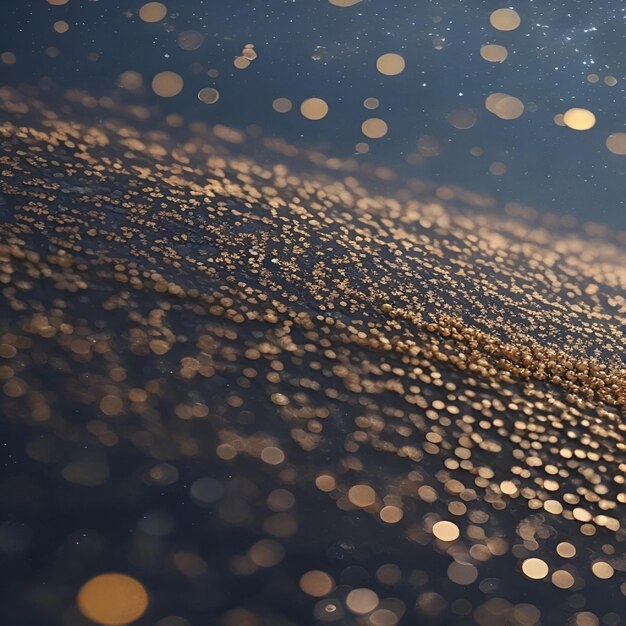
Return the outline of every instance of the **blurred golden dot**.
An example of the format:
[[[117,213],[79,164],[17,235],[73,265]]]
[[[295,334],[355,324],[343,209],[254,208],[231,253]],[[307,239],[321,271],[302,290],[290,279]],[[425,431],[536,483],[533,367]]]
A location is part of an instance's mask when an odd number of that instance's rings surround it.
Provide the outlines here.
[[[490,16],[490,22],[493,27],[501,31],[509,31],[517,29],[521,22],[520,16],[515,10],[508,8],[501,8],[492,12]]]
[[[140,89],[143,85],[143,78],[140,73],[131,70],[127,70],[119,75],[117,79],[117,84],[118,86],[131,91],[135,91]]]
[[[69,29],[69,25],[66,21],[62,20],[61,20],[54,22],[53,28],[57,33],[61,34],[67,32]]]
[[[354,505],[361,508],[365,508],[374,504],[376,498],[376,494],[373,488],[368,485],[362,484],[360,485],[356,485],[350,488],[348,492],[348,500]]]
[[[401,55],[394,53],[387,53],[382,55],[377,59],[376,66],[380,73],[386,75],[391,76],[400,74],[405,68],[405,61]]]
[[[508,55],[508,51],[504,46],[496,44],[488,44],[481,46],[480,51],[481,57],[486,60],[492,62],[502,62],[506,59]]]
[[[453,582],[460,585],[468,585],[476,581],[478,575],[478,571],[476,567],[469,563],[461,563],[454,561],[456,562],[451,563],[447,571],[448,578]]]
[[[504,163],[496,161],[490,164],[489,170],[492,175],[500,176],[506,173],[508,167]],[[506,494],[512,495],[516,493],[517,489],[513,491],[506,491],[503,489],[509,489],[512,487],[508,486],[501,490]],[[504,482],[508,483],[511,481],[506,481]]]
[[[50,5],[57,6],[61,6],[66,4],[70,1],[68,0],[47,0],[47,1]]]
[[[238,69],[246,69],[250,64],[250,60],[244,56],[239,56],[235,58],[234,62],[234,66]]]
[[[141,7],[139,11],[139,16],[142,21],[150,23],[160,22],[167,15],[167,8],[162,2],[148,2]]]
[[[319,475],[315,481],[316,487],[320,490],[324,492],[328,492],[333,491],[336,487],[336,482],[333,476],[327,475]]]
[[[192,51],[198,49],[202,44],[204,40],[204,36],[200,32],[193,30],[188,30],[180,33],[177,38],[177,42],[179,46],[182,50],[188,51]]]
[[[270,465],[278,465],[282,463],[285,459],[285,455],[281,449],[277,447],[273,446],[268,446],[263,449],[261,453],[261,459],[266,463]]]
[[[304,593],[314,597],[322,597],[331,592],[335,585],[333,578],[325,572],[318,570],[310,570],[303,575],[300,580],[300,587]]]
[[[589,110],[581,108],[572,108],[564,113],[563,121],[566,126],[572,129],[582,131],[590,129],[595,125],[596,121],[595,115]]]
[[[379,597],[373,590],[365,588],[358,588],[349,592],[346,598],[346,605],[351,612],[362,615],[369,613],[375,609],[376,609],[379,603]]]
[[[614,76],[609,76],[604,77],[604,82],[607,86],[611,86],[611,87],[616,85],[618,81],[617,80]]]
[[[502,119],[509,120],[518,118],[524,113],[524,106],[521,100],[508,94],[496,92],[489,95],[485,101],[485,108]]]
[[[477,112],[473,109],[467,109],[461,108],[451,111],[447,116],[448,122],[455,128],[465,130],[472,128],[475,124],[477,119]]]
[[[360,154],[365,154],[369,152],[369,145],[365,142],[358,142],[355,146],[355,151]]]
[[[402,519],[403,515],[403,510],[399,507],[390,505],[382,508],[379,514],[382,521],[391,524],[398,523]]]
[[[363,104],[365,108],[372,110],[378,108],[379,104],[380,104],[378,99],[373,97],[369,97],[364,100]]]
[[[436,538],[442,541],[453,541],[459,538],[460,534],[459,528],[455,523],[448,521],[438,521],[433,526],[432,531]]]
[[[348,7],[352,6],[361,2],[363,0],[328,0],[330,4],[340,7]]]
[[[385,121],[381,119],[377,118],[372,118],[365,120],[362,124],[361,129],[363,134],[369,138],[375,139],[384,137],[387,133],[388,127]]]
[[[551,579],[552,583],[558,588],[563,589],[568,589],[572,587],[575,581],[574,577],[568,572],[564,570],[557,570],[552,574]]]
[[[6,51],[1,54],[0,55],[0,59],[4,64],[8,65],[12,65],[16,63],[16,57],[14,53]]]
[[[599,81],[599,77],[597,74],[593,73],[591,75],[590,73],[587,77],[588,82],[592,83],[596,83]]]
[[[554,116],[553,120],[557,126],[558,125],[564,127],[565,125],[563,118],[564,117],[562,113],[559,113]]]
[[[319,98],[308,98],[301,103],[300,110],[302,115],[306,118],[312,120],[319,120],[325,117],[328,112],[328,106],[326,102]]]
[[[604,579],[608,579],[612,577],[614,573],[614,569],[608,562],[599,561],[592,564],[592,571],[597,578]]]
[[[548,565],[542,560],[538,558],[527,558],[522,564],[522,572],[529,578],[539,580],[544,578],[548,575],[549,571]]]
[[[206,104],[212,104],[216,103],[219,99],[219,92],[213,88],[207,87],[202,89],[198,93],[198,99]]]
[[[502,481],[500,484],[500,488],[503,494],[511,495],[517,492],[517,487],[514,482],[510,481]]]
[[[618,155],[626,155],[626,133],[622,132],[617,133],[613,133],[607,137],[606,146],[611,153]]]
[[[84,583],[77,596],[77,605],[83,615],[94,622],[108,626],[121,626],[139,619],[145,611],[148,605],[148,595],[143,585],[135,579],[127,575],[115,573],[110,573],[97,576]]]
[[[293,106],[292,103],[288,98],[281,97],[275,99],[272,104],[273,109],[277,112],[282,113],[290,112]]]
[[[154,76],[152,83],[152,89],[158,96],[165,97],[173,97],[177,95],[182,91],[184,83],[182,77],[177,73],[170,71],[163,71]]]
[[[285,552],[283,546],[279,543],[270,539],[263,539],[253,545],[249,552],[249,557],[254,564],[260,567],[271,567],[277,564],[283,559]]]

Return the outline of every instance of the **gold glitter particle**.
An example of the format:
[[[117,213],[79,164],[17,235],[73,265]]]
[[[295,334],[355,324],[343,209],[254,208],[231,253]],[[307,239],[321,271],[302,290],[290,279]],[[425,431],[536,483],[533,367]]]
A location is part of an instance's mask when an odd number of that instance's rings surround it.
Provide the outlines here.
[[[138,619],[142,616],[148,605],[148,595],[142,584],[134,578],[123,574],[113,573],[108,573],[94,577],[84,584],[77,595],[77,605],[83,615],[94,622],[107,626],[122,626]]]
[[[508,53],[507,49],[503,46],[498,44],[489,44],[481,46],[480,53],[482,58],[490,62],[496,62],[500,63],[507,59]]]
[[[376,501],[376,494],[373,488],[368,485],[362,484],[360,485],[356,485],[350,488],[348,492],[348,499],[355,507],[364,508],[371,506]]]
[[[613,133],[608,136],[606,140],[606,146],[609,151],[614,154],[619,155],[626,155],[626,133],[622,132]]]
[[[523,561],[522,568],[523,573],[529,578],[536,580],[540,580],[544,578],[548,575],[549,571],[548,565],[542,560],[538,558],[530,558]]]
[[[357,588],[349,592],[346,598],[346,605],[351,612],[359,615],[363,615],[371,612],[376,609],[379,604],[379,597],[373,590],[365,588]]]
[[[157,95],[166,98],[177,96],[182,91],[184,83],[180,75],[171,71],[163,71],[154,76],[152,83],[152,89]]]
[[[261,460],[266,463],[270,465],[278,465],[282,463],[285,459],[285,455],[281,449],[274,446],[268,446],[263,449],[261,453]]]
[[[596,83],[599,82],[599,77],[597,74],[593,73],[591,75],[590,73],[587,77],[588,82],[592,83]]]
[[[273,109],[277,112],[282,113],[286,113],[292,110],[293,106],[292,102],[288,98],[280,97],[274,100],[272,104]]]
[[[460,531],[458,527],[455,523],[448,521],[438,521],[433,526],[432,531],[437,539],[448,542],[457,540],[460,535]]]
[[[502,481],[500,484],[500,489],[503,493],[507,495],[511,495],[516,494],[518,490],[516,484],[511,481]]]
[[[324,118],[327,114],[329,109],[327,103],[322,99],[313,97],[305,100],[301,103],[300,110],[302,115],[307,119],[316,121]]]
[[[335,586],[333,578],[325,572],[318,570],[312,570],[305,573],[300,580],[300,587],[303,592],[314,597],[322,597],[330,593]]]
[[[361,129],[363,134],[369,138],[375,139],[384,137],[387,133],[388,129],[388,125],[384,120],[377,118],[372,118],[365,120],[362,124]]]
[[[144,82],[143,78],[141,74],[135,71],[131,70],[127,70],[119,75],[116,82],[119,87],[126,89],[130,91],[136,91],[140,90],[144,86]]]
[[[603,81],[606,85],[612,87],[616,85],[617,85],[618,81],[614,76],[608,76],[604,77]]]
[[[580,131],[591,129],[596,124],[596,117],[591,111],[581,108],[571,108],[563,114],[563,121],[566,126],[572,129]]]
[[[167,8],[162,2],[148,2],[141,7],[139,11],[139,16],[142,21],[149,23],[155,23],[164,19],[167,13]]]
[[[405,68],[405,60],[401,55],[394,53],[387,53],[380,56],[377,60],[376,65],[377,69],[380,73],[389,76],[399,75]]]
[[[198,99],[206,104],[212,104],[216,103],[219,99],[219,91],[213,88],[207,87],[202,89],[198,93]]]
[[[520,26],[521,20],[519,15],[515,10],[508,8],[501,8],[492,12],[490,16],[490,22],[493,27],[501,31],[511,31],[516,29]]]
[[[62,6],[68,3],[70,1],[68,0],[47,0],[47,1],[50,5],[57,6]]]
[[[370,149],[369,145],[365,142],[358,142],[355,146],[355,151],[359,154],[364,154],[368,153]]]
[[[363,104],[366,109],[373,110],[379,107],[380,103],[378,99],[373,97],[369,97],[364,100]]]

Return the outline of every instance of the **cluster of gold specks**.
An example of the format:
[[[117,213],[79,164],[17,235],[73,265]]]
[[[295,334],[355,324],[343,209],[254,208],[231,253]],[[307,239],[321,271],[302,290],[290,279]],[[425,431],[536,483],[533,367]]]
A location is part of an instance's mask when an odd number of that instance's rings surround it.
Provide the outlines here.
[[[374,626],[460,618],[482,624],[594,623],[609,611],[595,601],[595,589],[617,608],[621,558],[626,389],[623,364],[625,235],[508,205],[498,216],[454,206],[488,207],[489,200],[459,188],[414,181],[404,190],[391,171],[297,150],[283,142],[260,138],[257,159],[246,154],[247,133],[221,125],[211,128],[169,116],[164,127],[177,129],[174,143],[166,131],[142,132],[134,120],[149,120],[150,111],[120,107],[78,91],[68,92],[65,111],[53,110],[12,90],[1,89],[0,106],[8,121],[0,126],[1,193],[15,210],[0,210],[0,407],[8,422],[28,433],[21,451],[72,499],[80,491],[106,500],[124,475],[129,491],[152,503],[136,527],[128,558],[147,587],[154,569],[196,585],[212,575],[234,590],[248,578],[303,607],[302,622],[355,619]],[[227,605],[219,623],[262,623],[253,609]],[[521,112],[517,99],[499,93],[488,105],[506,120]],[[460,131],[474,123],[476,111],[450,110],[449,123]],[[533,597],[534,604],[515,604],[511,587],[498,576],[508,566],[511,584]],[[322,120],[327,104],[313,98],[301,106],[303,116]],[[170,497],[189,506],[191,525],[163,503]],[[143,77],[125,71],[118,80],[125,89],[142,89]],[[419,148],[424,159],[442,149],[435,137],[423,137]],[[392,182],[393,192],[371,194],[367,180]],[[27,111],[43,119],[29,126],[13,118]],[[363,131],[373,138],[382,131],[373,117]],[[0,546],[16,540],[1,524]],[[292,102],[276,99],[274,110],[286,113]],[[389,73],[401,66],[392,58],[381,65]],[[98,125],[81,122],[97,111]]]

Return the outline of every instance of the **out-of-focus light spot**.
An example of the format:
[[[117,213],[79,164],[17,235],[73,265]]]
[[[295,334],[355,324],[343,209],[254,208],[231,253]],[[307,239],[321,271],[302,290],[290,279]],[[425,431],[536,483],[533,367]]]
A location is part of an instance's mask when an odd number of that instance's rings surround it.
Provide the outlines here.
[[[432,531],[436,538],[442,541],[454,541],[459,538],[460,534],[459,528],[455,523],[448,521],[438,521],[433,526]]]
[[[362,508],[370,507],[376,501],[376,494],[374,490],[371,486],[363,484],[357,485],[350,488],[348,492],[348,499],[353,505]]]
[[[372,110],[377,109],[380,103],[378,99],[373,97],[369,97],[364,100],[363,104],[366,109]]]
[[[206,104],[212,104],[216,103],[219,99],[219,92],[213,88],[207,87],[202,89],[198,93],[198,99]]]
[[[405,63],[404,59],[401,55],[394,53],[388,53],[382,55],[377,59],[376,66],[380,73],[389,76],[399,75],[405,68]]]
[[[363,0],[328,0],[330,4],[340,7],[350,7],[361,2]]]
[[[519,15],[515,10],[508,8],[501,8],[492,12],[490,16],[490,22],[493,27],[501,31],[511,31],[516,29],[520,26],[521,20]]]
[[[12,52],[8,51],[0,54],[0,60],[4,64],[8,65],[12,65],[16,63],[16,55]]]
[[[362,123],[361,129],[363,134],[369,138],[375,139],[384,137],[387,133],[388,129],[388,125],[384,120],[377,118],[370,118]]]
[[[524,104],[517,98],[504,93],[497,93],[499,92],[490,94],[485,100],[485,107],[492,113],[504,120],[510,120],[518,118],[524,113]]]
[[[450,112],[447,116],[448,122],[455,128],[465,130],[472,128],[475,124],[477,119],[477,112],[473,109],[468,109],[462,108],[460,109],[456,109]]]
[[[235,58],[234,63],[233,61],[234,66],[238,69],[245,69],[250,66],[250,61],[249,59],[242,55]]]
[[[177,42],[179,47],[183,50],[188,51],[192,51],[200,48],[204,40],[204,36],[200,32],[193,30],[189,30],[179,33],[177,38]]]
[[[549,571],[548,565],[542,560],[538,558],[527,558],[522,564],[522,571],[527,577],[535,580],[539,580],[544,578],[548,575]]]
[[[277,112],[282,113],[286,113],[292,110],[293,106],[292,102],[288,98],[280,97],[274,100],[272,104],[273,109]]]
[[[349,592],[346,598],[346,605],[351,612],[361,615],[367,614],[376,609],[380,601],[378,595],[373,590],[365,588],[357,588]]]
[[[164,71],[155,75],[152,81],[152,90],[158,95],[162,97],[173,97],[177,95],[182,91],[184,84],[182,77],[177,73],[170,71]]]
[[[86,582],[79,591],[77,598],[77,604],[82,614],[89,619],[99,624],[107,626],[122,626],[138,619],[142,616],[148,605],[148,595],[143,585],[135,579],[127,575],[115,573],[107,573],[95,577]]]
[[[326,102],[319,98],[308,98],[301,103],[300,110],[302,115],[306,118],[312,120],[319,120],[325,117],[328,112],[328,106]]]
[[[486,60],[492,62],[502,62],[506,59],[508,55],[508,51],[504,46],[496,44],[490,44],[486,45],[483,45],[480,50],[481,57]]]
[[[318,570],[310,570],[303,575],[300,580],[300,587],[304,593],[314,597],[322,597],[330,593],[335,586],[333,578],[325,572]]]
[[[626,133],[622,132],[614,133],[608,136],[606,141],[606,145],[609,151],[617,155],[626,155]]]
[[[591,111],[581,108],[572,108],[564,113],[563,120],[564,124],[571,129],[582,131],[591,129],[596,124],[596,117]]]
[[[149,23],[155,23],[164,19],[167,13],[167,8],[162,2],[148,2],[141,7],[139,11],[139,16],[142,21]]]
[[[59,20],[54,23],[53,28],[55,32],[61,34],[66,33],[69,29],[69,25],[66,21],[62,20]]]

